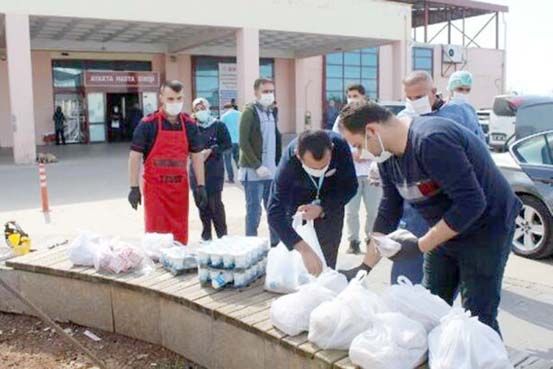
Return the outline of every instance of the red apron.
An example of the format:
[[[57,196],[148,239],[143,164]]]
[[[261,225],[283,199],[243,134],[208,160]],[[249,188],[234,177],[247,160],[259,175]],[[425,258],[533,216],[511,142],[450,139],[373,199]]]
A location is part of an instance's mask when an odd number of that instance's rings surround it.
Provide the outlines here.
[[[157,136],[154,144],[144,164],[144,193],[145,225],[146,232],[172,233],[175,239],[186,245],[188,241],[189,184],[187,167],[189,151],[185,120],[185,117],[181,114],[182,131],[163,130],[162,123],[163,113],[158,112],[158,118],[151,124],[157,124]]]

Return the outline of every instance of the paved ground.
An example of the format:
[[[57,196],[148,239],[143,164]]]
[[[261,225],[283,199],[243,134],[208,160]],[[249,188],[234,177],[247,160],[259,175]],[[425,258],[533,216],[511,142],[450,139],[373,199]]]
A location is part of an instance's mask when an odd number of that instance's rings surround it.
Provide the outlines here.
[[[80,229],[88,229],[107,235],[116,235],[130,241],[138,241],[143,230],[142,210],[132,211],[126,200],[128,191],[127,168],[127,144],[113,145],[85,145],[47,148],[61,159],[59,163],[47,166],[48,184],[51,209],[50,223],[46,224],[43,214],[39,210],[40,203],[37,166],[14,166],[10,164],[9,152],[0,150],[0,178],[2,182],[0,193],[0,224],[11,219],[17,220],[31,235],[35,244],[39,247],[58,241],[74,237]],[[509,260],[504,283],[503,300],[501,305],[500,322],[505,340],[509,346],[530,352],[537,356],[553,360],[553,260],[533,261],[512,255]],[[233,234],[243,234],[245,210],[243,192],[238,185],[226,185],[223,195],[226,207],[229,230]],[[383,289],[389,282],[390,262],[382,261],[371,275],[371,280],[376,290]],[[201,227],[195,208],[191,207],[191,240],[199,240]],[[348,255],[342,252],[339,259],[339,267],[355,266],[360,260],[359,256]],[[266,222],[262,220],[261,235],[267,235]]]

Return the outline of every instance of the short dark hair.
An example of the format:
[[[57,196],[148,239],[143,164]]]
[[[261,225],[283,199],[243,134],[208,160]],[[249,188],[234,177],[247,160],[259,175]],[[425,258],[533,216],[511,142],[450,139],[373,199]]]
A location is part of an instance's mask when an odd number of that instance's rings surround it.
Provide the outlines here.
[[[166,81],[163,83],[162,84],[160,88],[160,92],[164,92],[162,91],[167,87],[177,93],[181,92],[184,88],[184,87],[183,83],[177,80],[169,80],[171,81]]]
[[[377,122],[382,123],[386,123],[392,118],[393,114],[386,108],[376,103],[368,101],[370,102],[354,102],[346,105],[342,110],[340,114],[340,127],[346,129],[352,133],[365,133],[365,126],[369,123],[373,123]]]
[[[271,79],[263,78],[259,78],[255,80],[254,85],[254,90],[258,90],[260,86],[264,84],[269,83],[274,85],[274,83]]]
[[[363,85],[359,84],[352,84],[348,86],[346,92],[348,92],[353,90],[358,91],[361,95],[365,96],[366,95],[366,91]]]
[[[327,132],[321,130],[315,131],[307,130],[300,134],[298,141],[297,150],[300,157],[302,159],[308,150],[312,155],[315,160],[321,160],[327,150],[332,150],[332,142]]]

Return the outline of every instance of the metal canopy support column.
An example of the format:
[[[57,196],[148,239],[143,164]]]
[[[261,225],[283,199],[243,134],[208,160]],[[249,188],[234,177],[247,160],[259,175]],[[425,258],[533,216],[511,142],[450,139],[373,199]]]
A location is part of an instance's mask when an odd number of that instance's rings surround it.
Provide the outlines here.
[[[462,11],[462,45],[464,47],[466,42],[465,35],[465,8],[463,8]]]
[[[496,22],[495,26],[496,30],[495,29],[496,35],[496,49],[499,49],[499,14],[497,11],[495,14],[495,20]]]
[[[424,3],[424,42],[427,43],[428,41],[428,32],[429,14],[429,9],[428,2],[425,0]]]
[[[447,15],[448,21],[447,25],[448,29],[448,36],[447,34],[448,40],[448,44],[449,44],[453,43],[451,41],[451,8],[447,8]]]

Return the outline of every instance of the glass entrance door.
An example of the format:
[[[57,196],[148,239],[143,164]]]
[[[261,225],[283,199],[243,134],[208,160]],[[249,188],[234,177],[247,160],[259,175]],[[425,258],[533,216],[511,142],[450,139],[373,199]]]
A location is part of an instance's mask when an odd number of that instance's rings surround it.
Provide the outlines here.
[[[93,93],[88,93],[87,96],[88,113],[89,129],[89,142],[106,142],[105,104],[104,93],[98,92]]]
[[[66,126],[64,132],[66,143],[79,143],[84,141],[83,127],[84,125],[84,113],[82,95],[77,93],[59,93],[55,95],[55,107],[60,106],[66,119]]]

